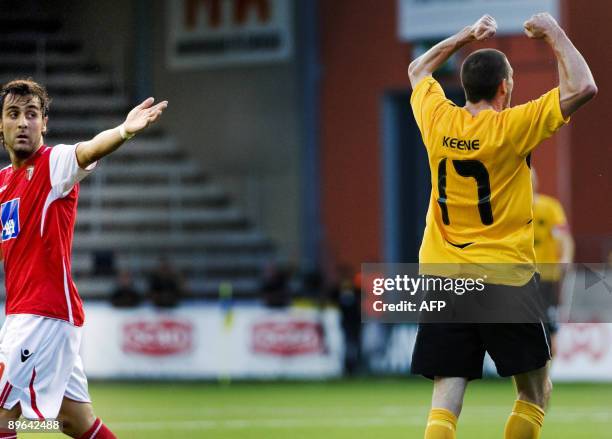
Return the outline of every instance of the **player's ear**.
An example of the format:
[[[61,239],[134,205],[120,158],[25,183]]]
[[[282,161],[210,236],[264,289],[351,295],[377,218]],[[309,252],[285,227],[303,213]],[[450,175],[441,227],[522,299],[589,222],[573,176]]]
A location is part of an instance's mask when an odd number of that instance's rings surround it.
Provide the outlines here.
[[[509,90],[508,83],[507,79],[504,78],[500,84],[498,88],[498,94],[505,96],[508,94]]]
[[[46,135],[47,131],[47,128],[48,116],[44,116],[46,117],[43,117],[42,132],[43,135]]]

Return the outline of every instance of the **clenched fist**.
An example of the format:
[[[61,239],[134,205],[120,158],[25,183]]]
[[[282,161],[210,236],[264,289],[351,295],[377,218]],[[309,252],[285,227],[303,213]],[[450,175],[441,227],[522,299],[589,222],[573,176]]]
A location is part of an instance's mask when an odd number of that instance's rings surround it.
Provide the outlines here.
[[[494,18],[488,15],[485,15],[482,17],[471,26],[470,30],[470,34],[473,39],[480,41],[486,40],[494,36],[496,32],[497,28],[497,24]]]
[[[534,15],[524,23],[524,31],[529,38],[538,39],[543,39],[552,34],[559,26],[556,20],[548,13],[539,13]]]

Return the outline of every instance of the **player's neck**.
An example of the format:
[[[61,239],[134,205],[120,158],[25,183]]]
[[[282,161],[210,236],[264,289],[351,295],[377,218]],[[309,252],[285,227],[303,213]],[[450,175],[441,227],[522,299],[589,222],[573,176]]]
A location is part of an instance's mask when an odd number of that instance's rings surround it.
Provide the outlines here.
[[[32,152],[29,156],[25,157],[18,157],[13,150],[9,150],[9,155],[13,169],[17,170],[18,169],[24,166],[27,162],[29,160],[37,153],[44,143],[42,139],[39,144]]]
[[[467,101],[464,107],[472,116],[477,116],[481,111],[488,110],[492,110],[497,112],[501,112],[504,108],[503,102],[499,99],[495,99],[491,101],[482,100],[476,103],[471,102]]]

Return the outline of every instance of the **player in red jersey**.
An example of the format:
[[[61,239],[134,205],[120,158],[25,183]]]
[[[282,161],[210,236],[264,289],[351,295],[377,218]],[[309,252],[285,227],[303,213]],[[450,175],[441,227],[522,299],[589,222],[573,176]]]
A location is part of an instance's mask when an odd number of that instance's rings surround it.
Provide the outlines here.
[[[0,135],[12,163],[0,171],[1,252],[4,260],[6,295],[6,319],[0,332],[0,419],[6,427],[7,421],[17,419],[21,414],[28,419],[60,419],[63,423],[63,433],[76,438],[103,439],[115,437],[93,413],[79,351],[84,314],[81,300],[71,277],[71,251],[80,181],[94,169],[98,160],[119,148],[123,142],[158,120],[167,105],[166,100],[155,105],[153,98],[149,98],[131,110],[122,125],[100,133],[90,140],[72,145],[45,146],[43,140],[47,127],[50,100],[44,87],[30,80],[15,80],[4,85],[0,92],[0,106],[1,112]],[[3,429],[0,437],[15,438],[17,432]]]

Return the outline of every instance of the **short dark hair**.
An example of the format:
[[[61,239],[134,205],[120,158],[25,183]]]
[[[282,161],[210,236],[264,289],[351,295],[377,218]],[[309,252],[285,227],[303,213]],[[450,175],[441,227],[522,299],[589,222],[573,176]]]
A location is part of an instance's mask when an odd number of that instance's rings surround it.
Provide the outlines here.
[[[0,111],[3,110],[5,100],[8,95],[26,96],[31,95],[39,98],[43,117],[47,117],[51,100],[44,85],[39,84],[30,78],[26,79],[17,79],[4,84],[0,90]]]
[[[465,92],[466,98],[469,102],[476,103],[482,100],[491,101],[494,97],[497,91],[498,86],[502,83],[503,79],[509,79],[509,69],[506,57],[502,52],[494,49],[481,49],[470,54],[464,61],[461,68],[461,81]]]

